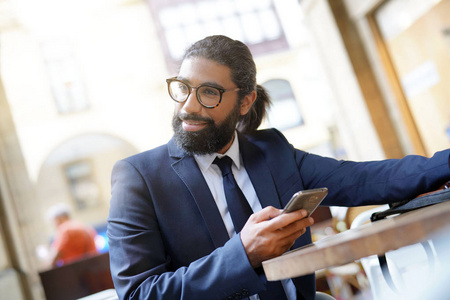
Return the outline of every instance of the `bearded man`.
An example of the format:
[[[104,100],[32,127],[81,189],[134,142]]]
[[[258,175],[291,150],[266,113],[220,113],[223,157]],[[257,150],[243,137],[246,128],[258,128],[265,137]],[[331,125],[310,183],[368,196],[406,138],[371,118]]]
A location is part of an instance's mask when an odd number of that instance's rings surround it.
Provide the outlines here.
[[[316,295],[314,274],[277,282],[268,282],[260,265],[263,261],[280,255],[285,252],[311,243],[310,225],[314,223],[304,210],[281,214],[281,210],[296,191],[327,187],[329,193],[323,204],[345,206],[373,205],[399,201],[436,188],[450,178],[449,150],[437,153],[431,158],[408,156],[400,160],[389,160],[373,162],[345,162],[315,155],[294,148],[277,129],[258,130],[270,101],[268,95],[256,81],[256,67],[248,47],[241,42],[222,36],[210,36],[193,44],[186,52],[177,76],[167,79],[169,97],[176,102],[173,122],[174,136],[167,144],[117,162],[112,173],[112,194],[108,228],[112,277],[120,299],[291,299],[319,299]]]

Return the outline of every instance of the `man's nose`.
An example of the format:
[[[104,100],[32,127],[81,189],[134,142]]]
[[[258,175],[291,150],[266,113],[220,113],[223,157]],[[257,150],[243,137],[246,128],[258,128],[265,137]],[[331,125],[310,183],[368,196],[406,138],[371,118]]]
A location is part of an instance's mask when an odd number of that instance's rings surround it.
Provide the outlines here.
[[[186,101],[184,102],[183,109],[186,113],[198,113],[201,111],[202,107],[202,106],[198,100],[194,89],[190,94]]]

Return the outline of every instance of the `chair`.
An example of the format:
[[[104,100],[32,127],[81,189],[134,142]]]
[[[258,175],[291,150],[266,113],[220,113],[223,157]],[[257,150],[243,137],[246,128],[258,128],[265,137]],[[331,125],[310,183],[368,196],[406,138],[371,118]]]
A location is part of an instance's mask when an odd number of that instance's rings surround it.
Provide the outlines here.
[[[58,267],[43,271],[39,273],[46,300],[61,300],[59,299],[72,300],[77,299],[103,291],[114,288],[110,272],[109,259],[109,253],[105,253],[95,256],[93,256]]]
[[[400,249],[386,253],[386,259],[393,284],[397,290],[395,291],[389,286],[384,277],[377,256],[375,255],[361,259],[360,261],[367,276],[370,285],[373,300],[390,299],[403,299],[407,291],[424,285],[431,276],[426,276],[431,274],[434,264],[430,263],[428,255],[421,244],[411,245]],[[389,208],[387,204],[362,212],[356,217],[351,224],[351,228],[355,228],[360,226],[367,222],[370,222],[370,216],[375,212],[382,211]],[[430,242],[432,248],[432,243]]]

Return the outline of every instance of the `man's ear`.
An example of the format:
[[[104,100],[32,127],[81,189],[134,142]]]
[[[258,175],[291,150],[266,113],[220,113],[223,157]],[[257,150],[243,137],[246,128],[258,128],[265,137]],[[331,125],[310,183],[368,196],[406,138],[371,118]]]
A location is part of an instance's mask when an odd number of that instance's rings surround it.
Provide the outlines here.
[[[253,90],[251,93],[246,95],[242,100],[240,107],[240,114],[242,115],[246,115],[251,108],[255,101],[257,96],[257,94],[256,90]]]

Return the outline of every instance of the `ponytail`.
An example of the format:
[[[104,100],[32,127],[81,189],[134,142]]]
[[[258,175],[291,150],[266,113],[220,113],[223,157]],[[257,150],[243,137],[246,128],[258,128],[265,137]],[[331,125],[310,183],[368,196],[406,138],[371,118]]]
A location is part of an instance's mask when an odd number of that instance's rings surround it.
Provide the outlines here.
[[[257,93],[257,97],[251,108],[247,114],[242,116],[241,117],[237,125],[237,128],[241,133],[250,135],[254,133],[258,128],[261,124],[264,118],[267,114],[267,109],[270,107],[271,103],[270,97],[267,91],[261,85],[257,85],[256,89]]]

